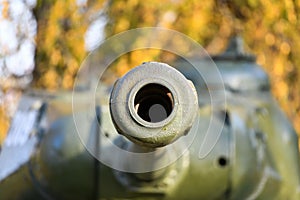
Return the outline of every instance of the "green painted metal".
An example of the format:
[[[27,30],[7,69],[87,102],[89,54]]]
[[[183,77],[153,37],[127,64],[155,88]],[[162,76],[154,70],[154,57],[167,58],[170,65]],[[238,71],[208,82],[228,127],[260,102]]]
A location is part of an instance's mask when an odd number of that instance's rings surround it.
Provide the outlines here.
[[[77,128],[73,119],[71,104],[72,98],[70,93],[61,93],[48,96],[28,94],[27,96],[47,102],[48,107],[39,125],[39,130],[30,137],[37,137],[38,142],[29,160],[12,173],[0,181],[0,199],[135,199],[147,200],[154,199],[168,200],[179,199],[203,199],[207,200],[220,199],[238,200],[243,199],[276,199],[283,200],[288,199],[295,200],[300,199],[300,177],[298,143],[298,138],[292,126],[280,109],[269,90],[270,86],[267,75],[255,62],[253,57],[243,53],[239,45],[240,39],[235,39],[225,53],[213,58],[224,80],[226,96],[226,107],[216,107],[212,109],[208,91],[218,87],[212,81],[208,84],[203,81],[189,64],[181,60],[171,64],[185,75],[195,86],[198,96],[197,119],[188,134],[178,139],[171,153],[176,154],[181,145],[185,145],[187,141],[194,141],[186,152],[175,162],[153,172],[136,173],[117,171],[96,160],[86,149],[83,144],[90,144],[95,151],[99,150],[105,153],[104,157],[113,160],[123,160],[123,164],[139,165],[142,163],[131,163],[131,157],[119,157],[110,150],[111,141],[121,149],[143,152],[149,152],[149,147],[143,148],[143,140],[135,144],[118,133],[111,118],[109,102],[100,101],[101,113],[98,117],[103,122],[101,129],[97,128],[98,121],[96,116],[89,116],[90,101],[90,91],[78,91],[74,94],[83,104],[75,108],[75,114],[81,122]],[[203,130],[207,130],[209,126],[215,127],[223,125],[220,136],[216,142],[208,141],[207,145],[202,146],[206,136]],[[161,159],[155,158],[158,164],[168,158],[164,151],[168,146],[157,148],[152,146],[150,150],[155,152],[154,157],[159,155]],[[208,155],[203,158],[199,156],[200,147],[208,148],[214,145]],[[202,60],[197,63],[204,71],[208,66],[206,60]],[[84,130],[80,139],[77,133],[78,129]],[[216,129],[212,128],[210,134],[215,134]],[[98,139],[102,141],[103,146],[99,147]],[[211,123],[212,115],[218,116]]]

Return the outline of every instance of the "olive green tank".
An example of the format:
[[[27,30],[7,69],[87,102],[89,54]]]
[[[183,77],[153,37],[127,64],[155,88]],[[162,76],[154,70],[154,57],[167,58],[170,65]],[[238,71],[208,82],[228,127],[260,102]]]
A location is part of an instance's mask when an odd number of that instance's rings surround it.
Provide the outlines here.
[[[266,73],[255,62],[255,57],[244,53],[240,38],[234,38],[224,53],[212,57],[223,80],[221,84],[209,71],[211,61],[194,58],[195,68],[184,59],[179,59],[172,63],[146,62],[138,66],[116,81],[114,85],[99,87],[98,92],[101,97],[93,102],[94,91],[79,89],[74,92],[64,92],[52,94],[33,91],[24,95],[14,118],[8,135],[0,153],[0,199],[34,199],[57,200],[110,199],[172,200],[183,199],[187,200],[244,199],[265,199],[294,200],[300,199],[300,177],[298,143],[298,138],[292,126],[270,93],[270,84]]]

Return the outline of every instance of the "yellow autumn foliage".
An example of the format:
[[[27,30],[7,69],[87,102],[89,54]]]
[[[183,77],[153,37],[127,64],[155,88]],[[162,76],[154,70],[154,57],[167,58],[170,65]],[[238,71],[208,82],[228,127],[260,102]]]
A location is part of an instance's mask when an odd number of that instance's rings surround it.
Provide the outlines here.
[[[257,56],[257,61],[266,71],[269,75],[272,87],[272,92],[285,112],[292,121],[297,132],[300,133],[300,33],[300,1],[287,0],[283,1],[261,0],[251,0],[215,1],[211,0],[201,1],[192,0],[170,1],[162,1],[154,0],[152,1],[134,1],[134,4],[128,4],[123,1],[113,1],[110,6],[108,12],[111,23],[107,27],[108,36],[113,35],[119,32],[132,28],[148,26],[160,26],[173,29],[186,34],[204,46],[210,53],[215,54],[221,52],[232,35],[237,34],[241,35],[244,39],[248,50]],[[149,59],[149,55],[145,55],[139,54],[140,62]],[[134,66],[139,61],[135,59],[133,63],[131,63],[128,55],[127,66]],[[120,74],[126,70],[119,65],[116,69]]]
[[[285,112],[292,121],[295,128],[300,134],[300,31],[300,0],[286,0],[282,1],[264,0],[244,0],[222,1],[207,0],[203,1],[193,0],[130,0],[126,1],[120,0],[111,1],[99,0],[90,0],[83,11],[74,5],[76,0],[54,1],[45,1],[39,0],[36,10],[38,25],[36,64],[34,76],[34,86],[42,88],[55,90],[60,88],[71,89],[78,68],[87,54],[84,48],[83,36],[88,26],[90,17],[94,15],[106,3],[109,22],[106,27],[107,37],[129,29],[141,27],[158,26],[174,29],[187,35],[201,44],[211,53],[215,54],[223,51],[231,35],[238,34],[243,37],[248,50],[257,56],[257,61],[265,70],[269,74],[273,93]],[[154,51],[134,51],[118,59],[114,64],[114,70],[119,76],[143,61],[161,57],[162,52]],[[172,59],[172,54],[164,54],[165,58]]]

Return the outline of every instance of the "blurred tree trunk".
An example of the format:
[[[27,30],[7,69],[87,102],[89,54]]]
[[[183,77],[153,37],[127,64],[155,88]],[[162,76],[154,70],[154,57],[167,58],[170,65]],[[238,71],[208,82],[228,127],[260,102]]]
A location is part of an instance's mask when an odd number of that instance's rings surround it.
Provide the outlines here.
[[[57,0],[39,0],[35,10],[38,23],[36,62],[36,69],[34,72],[34,86],[50,90],[65,89],[72,89],[76,74],[81,64],[88,52],[85,47],[85,34],[90,24],[98,14],[103,6],[104,2],[103,0],[98,1],[92,0],[63,0],[65,1]]]
[[[35,57],[35,69],[33,73],[34,78],[31,85],[33,87],[46,89],[47,90],[72,89],[73,84],[77,71],[88,52],[85,47],[84,37],[87,29],[90,24],[98,14],[102,7],[104,1],[88,0],[90,1],[80,0],[37,0],[34,10],[34,14],[38,24],[35,42],[36,46]],[[9,78],[0,76],[0,145],[2,144],[6,136],[14,111],[18,104],[18,100],[21,95],[23,89],[26,89],[30,80],[24,84],[24,75],[18,76],[13,75]],[[10,9],[18,3],[18,1],[7,1],[0,2],[0,17],[10,17],[11,13]],[[0,69],[3,70],[1,64],[1,53],[0,56]],[[17,66],[17,68],[22,68],[22,66]],[[10,98],[13,94],[14,98]],[[13,90],[15,93],[11,94]],[[31,77],[31,73],[28,75]]]

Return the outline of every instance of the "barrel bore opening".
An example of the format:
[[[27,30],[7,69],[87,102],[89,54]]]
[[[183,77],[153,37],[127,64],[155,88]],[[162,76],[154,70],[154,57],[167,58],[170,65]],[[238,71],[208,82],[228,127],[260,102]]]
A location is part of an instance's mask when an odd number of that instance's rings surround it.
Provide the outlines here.
[[[134,100],[134,107],[137,114],[140,117],[144,120],[148,122],[155,123],[160,122],[166,119],[172,113],[174,106],[174,101],[173,96],[170,90],[166,87],[160,84],[153,83],[143,86],[136,94]]]

